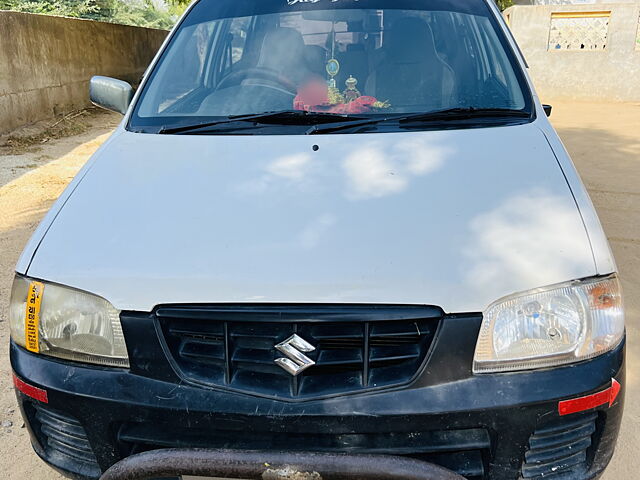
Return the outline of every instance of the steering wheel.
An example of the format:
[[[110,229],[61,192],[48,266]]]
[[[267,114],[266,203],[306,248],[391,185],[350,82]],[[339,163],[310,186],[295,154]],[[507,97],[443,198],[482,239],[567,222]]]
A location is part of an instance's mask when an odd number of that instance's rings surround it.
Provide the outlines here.
[[[244,80],[249,79],[261,79],[269,81],[284,89],[292,95],[296,95],[297,91],[295,84],[283,76],[270,69],[258,67],[253,67],[251,68],[245,68],[232,72],[221,80],[217,87],[218,90],[240,84]],[[271,88],[278,88],[276,87],[270,87]],[[264,86],[269,87],[268,85]]]

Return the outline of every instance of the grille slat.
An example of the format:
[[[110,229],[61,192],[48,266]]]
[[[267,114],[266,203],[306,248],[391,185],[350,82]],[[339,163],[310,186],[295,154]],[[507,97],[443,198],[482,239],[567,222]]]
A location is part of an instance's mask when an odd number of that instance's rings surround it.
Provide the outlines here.
[[[322,366],[335,366],[340,365],[361,367],[363,363],[362,349],[342,349],[338,350],[322,350],[315,365]]]
[[[589,448],[591,444],[591,439],[587,437],[571,443],[567,443],[554,448],[530,452],[527,452],[526,457],[527,463],[534,463],[538,464],[555,461],[559,458],[563,458],[566,454],[567,450],[580,452]]]
[[[48,436],[50,440],[56,438],[58,442],[78,452],[86,454],[93,454],[87,443],[86,437],[59,431],[47,425],[43,424],[41,428],[43,433]]]
[[[417,358],[420,356],[417,354],[408,354],[410,355],[405,355],[387,356],[379,358],[375,357],[370,359],[370,363],[376,366],[381,365],[394,364],[408,360],[412,360]]]
[[[170,351],[184,377],[200,383],[243,390],[252,393],[278,397],[312,397],[361,391],[371,386],[382,387],[404,384],[416,375],[430,347],[441,317],[430,307],[423,307],[424,318],[418,318],[416,307],[344,307],[344,321],[340,315],[339,307],[334,306],[309,308],[280,306],[263,307],[252,309],[245,307],[211,307],[209,313],[206,307],[161,307],[155,313]],[[294,332],[314,346],[315,350],[303,353],[317,364],[294,377],[276,364],[275,360],[284,356],[274,346],[288,339]],[[257,377],[265,374],[281,378],[266,381]],[[380,315],[385,311],[389,319],[385,321]],[[401,314],[406,311],[406,318]]]
[[[85,434],[83,427],[76,421],[67,417],[65,417],[59,414],[54,414],[49,411],[38,410],[36,414],[37,420],[43,425],[51,428],[57,431],[58,430],[63,431],[67,434],[82,438]]]
[[[592,422],[568,431],[562,431],[555,434],[550,434],[542,436],[535,435],[530,438],[530,445],[532,449],[548,448],[549,447],[566,444],[581,438],[589,438],[595,432],[595,426]]]
[[[586,452],[582,451],[572,455],[553,460],[549,462],[538,464],[528,464],[522,469],[523,477],[527,479],[534,478],[548,478],[553,475],[559,475],[565,473],[573,467],[579,467],[585,463],[586,459]]]
[[[58,437],[49,437],[47,441],[47,446],[74,459],[88,463],[94,461],[94,455],[92,451],[86,451],[67,441],[63,441]],[[43,433],[47,434],[52,432],[45,432],[43,429]]]
[[[587,452],[592,444],[592,437],[596,430],[596,414],[590,414],[571,419],[563,419],[550,425],[538,428],[530,438],[529,443],[529,449],[525,454],[525,461],[522,467],[522,476],[526,479],[535,479],[550,478],[570,472],[580,472],[586,470]]]
[[[192,353],[182,353],[182,355],[185,359],[189,359],[192,361],[204,364],[212,365],[217,366],[224,362],[224,360],[217,359],[214,357],[209,357],[209,356]]]
[[[180,329],[171,329],[171,335],[178,335],[186,338],[190,338],[194,340],[199,340],[204,342],[219,343],[224,342],[224,335],[208,334],[200,332],[194,332],[186,330]]]

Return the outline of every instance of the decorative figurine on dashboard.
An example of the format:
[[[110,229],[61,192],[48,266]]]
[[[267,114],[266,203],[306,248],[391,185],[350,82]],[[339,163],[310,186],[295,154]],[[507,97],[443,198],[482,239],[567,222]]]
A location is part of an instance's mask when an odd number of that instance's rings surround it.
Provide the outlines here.
[[[358,80],[354,77],[351,74],[346,81],[346,89],[343,93],[346,103],[348,103],[357,99],[363,95],[358,91],[356,87],[358,84]]]
[[[379,110],[388,109],[390,106],[389,102],[380,102],[375,97],[363,96],[357,88],[358,80],[351,75],[345,82],[346,88],[342,93],[337,87],[336,76],[340,73],[341,66],[337,59],[333,58],[327,62],[326,70],[330,78],[326,81],[316,77],[311,79],[299,87],[297,95],[294,100],[294,109],[298,110],[344,114],[353,114],[374,113]]]

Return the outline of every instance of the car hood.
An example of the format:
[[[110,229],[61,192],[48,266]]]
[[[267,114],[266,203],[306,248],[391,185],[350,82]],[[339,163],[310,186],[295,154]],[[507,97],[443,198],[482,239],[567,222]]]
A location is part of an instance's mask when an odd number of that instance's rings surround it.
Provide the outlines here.
[[[308,136],[185,136],[138,134],[119,130],[99,152],[59,209],[34,255],[27,273],[31,276],[75,287],[103,296],[120,309],[148,311],[158,304],[251,302],[432,304],[450,312],[479,311],[500,297],[516,292],[596,274],[589,240],[576,204],[551,148],[535,124],[516,126],[430,132]]]

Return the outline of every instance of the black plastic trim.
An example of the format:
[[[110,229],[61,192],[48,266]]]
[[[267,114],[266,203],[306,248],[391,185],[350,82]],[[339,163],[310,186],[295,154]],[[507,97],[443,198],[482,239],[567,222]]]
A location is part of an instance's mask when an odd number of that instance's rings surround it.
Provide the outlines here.
[[[434,346],[438,340],[443,320],[447,317],[441,308],[433,306],[410,305],[330,304],[243,304],[203,305],[168,305],[158,306],[152,314],[138,314],[134,312],[121,312],[121,319],[127,342],[133,348],[149,341],[149,336],[143,343],[142,338],[135,339],[128,331],[131,318],[144,318],[153,322],[159,345],[164,353],[162,363],[166,362],[182,382],[203,388],[226,391],[263,398],[289,402],[303,402],[364,394],[405,388],[413,383],[420,377],[431,357]],[[231,319],[235,322],[289,323],[322,323],[359,322],[374,325],[379,322],[422,320],[431,320],[438,323],[420,365],[410,378],[389,385],[377,386],[366,385],[362,388],[334,393],[301,396],[297,396],[299,385],[297,376],[294,380],[291,397],[263,393],[205,381],[195,378],[183,370],[172,352],[158,319],[185,318],[223,322]],[[231,366],[227,365],[226,374],[227,384],[231,371]],[[478,325],[481,319],[481,314],[473,314]],[[167,367],[163,366],[163,372],[168,372]],[[227,353],[226,360],[231,357]]]

